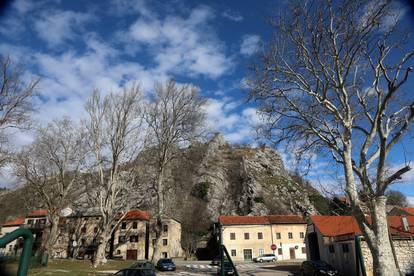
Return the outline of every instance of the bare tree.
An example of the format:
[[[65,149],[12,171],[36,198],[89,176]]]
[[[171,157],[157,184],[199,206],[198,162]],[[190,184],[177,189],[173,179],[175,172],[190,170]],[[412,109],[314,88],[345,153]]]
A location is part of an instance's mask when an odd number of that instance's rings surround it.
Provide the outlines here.
[[[275,39],[269,43],[248,82],[251,87],[251,98],[257,102],[265,121],[261,133],[277,143],[295,144],[302,152],[313,151],[329,154],[343,170],[346,184],[346,192],[350,200],[352,211],[372,252],[375,275],[398,275],[390,243],[386,215],[386,199],[385,192],[390,185],[411,169],[408,163],[387,174],[386,165],[394,146],[399,143],[407,132],[414,119],[414,93],[404,93],[403,86],[407,81],[412,70],[410,64],[414,51],[404,43],[405,35],[397,27],[398,16],[391,1],[364,1],[344,0],[340,1],[316,1],[298,2],[292,6],[291,13],[283,12],[283,17],[272,22],[275,29]],[[361,197],[366,199],[372,223],[367,219],[361,207]]]
[[[186,144],[196,138],[200,133],[204,116],[202,109],[204,101],[199,95],[197,87],[190,85],[177,85],[174,81],[170,81],[163,85],[156,85],[154,98],[148,105],[143,116],[148,126],[148,146],[154,151],[155,165],[154,179],[152,179],[152,187],[156,195],[156,223],[155,227],[156,241],[154,244],[152,260],[156,260],[160,258],[160,247],[162,224],[162,219],[165,214],[165,199],[167,188],[167,182],[166,177],[172,161],[175,159],[180,151],[180,147],[186,146]]]
[[[37,129],[34,142],[30,145],[24,148],[15,158],[15,170],[20,179],[25,182],[27,186],[37,197],[40,202],[48,211],[48,226],[42,248],[48,254],[49,254],[58,237],[58,228],[60,211],[70,203],[72,192],[76,189],[76,185],[82,176],[82,170],[84,166],[86,154],[84,137],[68,119],[51,122],[47,127]]]
[[[130,88],[126,88],[120,93],[116,94],[112,93],[101,99],[98,91],[94,91],[86,106],[89,117],[85,124],[91,154],[89,174],[87,181],[87,190],[89,203],[93,206],[98,208],[102,217],[99,231],[98,246],[94,260],[94,266],[96,267],[106,262],[106,248],[112,233],[131,206],[140,204],[130,198],[134,193],[133,188],[136,183],[133,171],[128,164],[135,160],[143,142],[139,137],[144,137],[141,126],[141,102],[142,93],[140,88],[135,85]]]
[[[40,79],[34,79],[27,83],[24,80],[24,73],[21,69],[14,65],[8,57],[4,57],[0,55],[0,136],[0,167],[2,167],[6,161],[9,155],[6,147],[8,143],[7,129],[20,127],[29,120],[29,112],[32,110],[30,100],[33,96]]]
[[[388,190],[386,193],[387,198],[387,202],[385,202],[389,205],[394,205],[404,207],[408,206],[408,203],[407,198],[402,192],[395,190]]]

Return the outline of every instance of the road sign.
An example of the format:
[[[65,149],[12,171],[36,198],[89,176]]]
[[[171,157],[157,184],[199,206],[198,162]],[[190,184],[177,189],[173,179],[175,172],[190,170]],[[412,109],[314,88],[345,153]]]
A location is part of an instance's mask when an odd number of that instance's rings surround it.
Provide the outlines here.
[[[277,249],[277,246],[274,244],[271,245],[271,250],[273,250],[273,251]]]

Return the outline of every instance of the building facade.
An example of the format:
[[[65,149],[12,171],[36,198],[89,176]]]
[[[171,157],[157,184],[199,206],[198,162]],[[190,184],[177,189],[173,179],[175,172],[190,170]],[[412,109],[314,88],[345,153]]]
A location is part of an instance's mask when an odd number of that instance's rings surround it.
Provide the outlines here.
[[[365,270],[366,275],[373,275],[373,266],[371,254],[367,244],[362,237],[360,229],[354,217],[350,216],[310,216],[310,222],[307,227],[306,242],[309,260],[321,260],[328,263],[337,269],[341,275],[364,275],[361,270]],[[388,225],[400,270],[405,275],[413,272],[414,264],[414,217],[396,216],[388,216]]]
[[[161,248],[160,252],[160,256],[154,256],[157,258],[179,258],[183,257],[183,250],[181,244],[181,223],[175,219],[169,218],[164,218],[162,221],[162,230],[161,239],[159,243],[160,248]],[[156,240],[155,232],[153,229],[150,233],[150,239],[151,243],[149,247],[149,256],[152,256]],[[155,224],[155,220],[151,220],[151,225],[150,227],[152,230]]]
[[[306,259],[306,252],[305,241],[306,223],[301,216],[294,215],[271,215],[267,216],[219,216],[219,222],[222,233],[223,243],[234,261],[248,261],[263,254],[275,254],[279,260],[300,259]],[[271,249],[271,245],[276,245],[276,250]]]
[[[0,238],[6,235],[6,234],[10,233],[14,231],[23,225],[24,225],[25,219],[23,218],[19,218],[11,220],[10,220],[4,223],[1,228],[0,234]],[[5,255],[16,255],[18,250],[21,246],[22,241],[18,239],[11,242],[5,246],[4,247],[0,247],[0,254]]]

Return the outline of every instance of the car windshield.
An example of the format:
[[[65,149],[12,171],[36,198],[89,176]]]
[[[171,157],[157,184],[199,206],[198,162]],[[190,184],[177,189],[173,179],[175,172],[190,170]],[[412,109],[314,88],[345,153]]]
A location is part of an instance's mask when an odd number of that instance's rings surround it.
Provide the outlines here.
[[[162,258],[161,263],[173,263],[171,259],[163,259]]]

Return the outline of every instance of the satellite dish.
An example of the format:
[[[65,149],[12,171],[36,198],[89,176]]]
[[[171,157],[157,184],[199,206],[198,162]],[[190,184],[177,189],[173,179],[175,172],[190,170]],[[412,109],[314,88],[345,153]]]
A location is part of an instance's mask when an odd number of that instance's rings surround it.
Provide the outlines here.
[[[70,208],[69,207],[62,209],[60,213],[60,214],[62,217],[66,217],[72,214],[73,212],[74,211]]]

